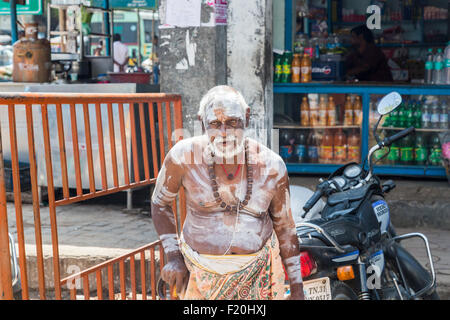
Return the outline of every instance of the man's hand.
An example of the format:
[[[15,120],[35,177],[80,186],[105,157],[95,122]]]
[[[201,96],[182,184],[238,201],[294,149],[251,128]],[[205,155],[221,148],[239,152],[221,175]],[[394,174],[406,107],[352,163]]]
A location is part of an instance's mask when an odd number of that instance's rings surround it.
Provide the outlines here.
[[[177,294],[180,295],[183,291],[187,285],[189,278],[189,272],[186,266],[183,258],[181,254],[171,258],[170,257],[168,263],[164,267],[161,273],[161,278],[171,286],[174,284],[176,285]]]

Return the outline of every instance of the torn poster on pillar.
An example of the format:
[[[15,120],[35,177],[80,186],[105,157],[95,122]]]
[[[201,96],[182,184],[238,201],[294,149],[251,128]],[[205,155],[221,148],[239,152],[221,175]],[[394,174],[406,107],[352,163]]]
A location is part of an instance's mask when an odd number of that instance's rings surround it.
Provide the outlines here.
[[[215,16],[215,21],[216,25],[227,25],[227,14],[228,0],[215,0],[214,6]]]
[[[167,0],[166,5],[166,24],[179,27],[199,27],[201,19],[200,20],[201,10],[201,1],[195,0]]]

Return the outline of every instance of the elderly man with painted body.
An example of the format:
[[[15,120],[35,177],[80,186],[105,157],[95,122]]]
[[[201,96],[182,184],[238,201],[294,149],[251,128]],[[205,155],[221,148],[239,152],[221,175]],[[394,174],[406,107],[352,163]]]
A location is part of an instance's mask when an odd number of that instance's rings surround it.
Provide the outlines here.
[[[300,265],[300,251],[290,207],[288,175],[285,164],[277,154],[256,141],[244,136],[244,129],[248,126],[250,110],[239,92],[229,86],[218,86],[211,89],[203,98],[200,104],[199,117],[205,130],[205,135],[181,140],[168,152],[158,177],[152,200],[152,217],[168,260],[162,272],[162,278],[171,284],[176,284],[178,294],[185,299],[285,299],[283,263],[290,282],[290,299],[304,299]],[[180,239],[176,234],[175,223],[171,206],[181,186],[185,187],[187,213]]]

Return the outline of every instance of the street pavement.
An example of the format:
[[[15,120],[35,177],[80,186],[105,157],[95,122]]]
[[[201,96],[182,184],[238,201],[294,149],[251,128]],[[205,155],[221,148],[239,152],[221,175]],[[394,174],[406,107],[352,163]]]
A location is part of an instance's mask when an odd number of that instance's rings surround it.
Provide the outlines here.
[[[57,216],[59,251],[61,258],[68,254],[72,257],[97,257],[112,258],[157,240],[158,236],[148,211],[137,210],[133,211],[124,210],[126,203],[121,203],[88,201],[86,202],[57,207]],[[421,232],[427,236],[431,247],[437,278],[438,290],[442,298],[450,299],[450,231],[426,228],[396,228],[398,235],[410,232]],[[23,204],[22,208],[25,239],[27,255],[35,255],[34,248],[35,241],[33,208],[31,204]],[[44,246],[44,253],[51,253],[51,227],[48,207],[44,206],[40,208],[42,239]],[[428,261],[422,240],[418,239],[405,240],[403,244],[417,259],[425,265]],[[9,231],[17,239],[15,210],[14,203],[7,202]]]

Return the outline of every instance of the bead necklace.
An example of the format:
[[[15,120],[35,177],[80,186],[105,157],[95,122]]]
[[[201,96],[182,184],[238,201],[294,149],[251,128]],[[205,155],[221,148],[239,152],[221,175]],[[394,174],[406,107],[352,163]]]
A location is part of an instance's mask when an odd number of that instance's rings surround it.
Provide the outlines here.
[[[208,164],[208,170],[209,176],[211,180],[211,184],[215,199],[216,203],[220,204],[220,207],[224,209],[229,212],[238,212],[238,206],[234,205],[230,205],[223,201],[218,191],[218,185],[216,180],[217,178],[215,174],[214,165],[214,160],[213,160],[211,164]],[[252,194],[253,176],[253,167],[248,164],[249,153],[248,146],[248,140],[246,139],[244,143],[245,153],[245,165],[247,165],[247,189],[245,197],[241,203],[239,200],[239,210],[240,210],[247,205],[250,199]],[[214,159],[214,153],[211,157]]]

